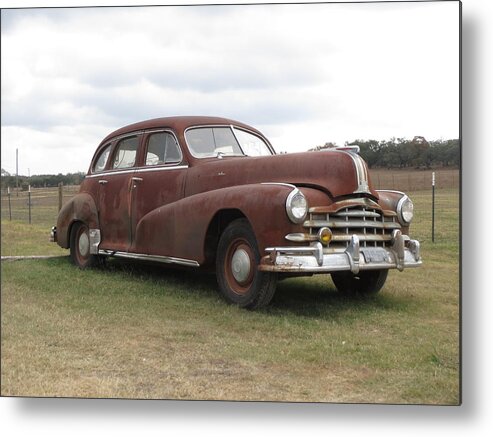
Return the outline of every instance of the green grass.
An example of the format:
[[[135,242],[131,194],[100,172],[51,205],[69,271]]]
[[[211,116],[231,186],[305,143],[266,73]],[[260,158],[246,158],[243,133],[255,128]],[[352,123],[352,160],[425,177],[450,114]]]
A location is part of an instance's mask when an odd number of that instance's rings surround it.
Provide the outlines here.
[[[1,256],[18,256],[41,255],[66,255],[68,250],[64,250],[57,245],[49,241],[51,226],[36,224],[29,224],[17,221],[13,221],[1,220]],[[55,225],[56,219],[53,223]]]
[[[244,311],[226,304],[218,297],[214,276],[193,270],[168,269],[158,266],[110,260],[106,268],[82,271],[73,267],[66,256],[51,259],[2,262],[2,344],[1,395],[247,400],[459,404],[459,285],[458,192],[451,190],[440,194],[440,210],[436,244],[430,242],[429,195],[422,192],[411,193],[417,214],[412,234],[422,239],[424,266],[402,272],[392,271],[382,293],[370,298],[349,298],[336,292],[328,274],[281,281],[271,305],[259,312]],[[7,241],[12,245],[11,253],[37,254],[41,227],[28,234],[24,224],[2,221],[2,255]]]

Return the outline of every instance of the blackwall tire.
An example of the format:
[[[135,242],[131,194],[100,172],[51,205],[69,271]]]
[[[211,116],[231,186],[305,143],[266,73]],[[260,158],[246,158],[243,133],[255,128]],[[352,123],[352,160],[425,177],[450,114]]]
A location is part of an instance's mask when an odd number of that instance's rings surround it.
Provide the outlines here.
[[[388,275],[388,269],[383,270],[372,270],[362,271],[355,275],[351,272],[347,271],[341,272],[335,272],[331,274],[334,283],[338,291],[345,293],[357,295],[372,295],[376,294],[381,290],[385,283]]]
[[[98,256],[90,254],[89,234],[89,230],[88,226],[80,222],[73,224],[70,235],[70,257],[73,264],[82,269],[93,267],[100,264],[100,259]]]
[[[219,241],[216,260],[216,272],[219,289],[224,298],[230,303],[246,309],[255,309],[263,307],[269,304],[275,292],[277,283],[277,274],[269,272],[260,272],[258,268],[260,257],[256,240],[254,233],[246,219],[237,219],[229,224],[222,234]]]

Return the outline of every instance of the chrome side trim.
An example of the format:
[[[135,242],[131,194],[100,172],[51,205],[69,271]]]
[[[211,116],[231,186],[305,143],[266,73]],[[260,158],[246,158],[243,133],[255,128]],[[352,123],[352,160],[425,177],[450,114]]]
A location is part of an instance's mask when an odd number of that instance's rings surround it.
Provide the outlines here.
[[[305,233],[290,233],[285,236],[285,239],[289,241],[296,242],[301,242],[316,241],[318,240],[318,236]]]
[[[293,190],[298,188],[297,187],[293,185],[288,183],[270,182],[262,182],[261,185],[273,185],[284,186],[293,189]]]
[[[129,170],[117,170],[104,172],[91,174],[92,175],[86,175],[85,178],[91,178],[109,176],[114,175],[127,174],[134,173],[135,169],[133,168]]]
[[[188,165],[179,165],[177,166],[155,167],[143,168],[141,167],[130,170],[121,171],[115,170],[117,171],[110,172],[98,173],[86,176],[86,178],[90,178],[107,176],[134,173],[152,172],[157,171],[165,171],[185,169],[189,167]]]
[[[406,194],[400,191],[394,190],[383,189],[379,189],[381,190],[375,190],[378,192],[376,193],[381,192],[385,192],[398,194],[402,195],[404,195]]]
[[[175,264],[188,266],[195,267],[199,267],[200,265],[197,261],[193,260],[185,259],[174,257],[154,255],[142,254],[133,253],[129,252],[111,251],[111,250],[102,249],[98,251],[99,255],[119,257],[120,258],[133,259],[147,261],[162,262],[160,263]]]
[[[189,167],[188,165],[174,165],[176,166],[156,167],[142,168],[138,168],[134,171],[137,173],[149,172],[158,171],[165,171],[174,170],[185,169]]]

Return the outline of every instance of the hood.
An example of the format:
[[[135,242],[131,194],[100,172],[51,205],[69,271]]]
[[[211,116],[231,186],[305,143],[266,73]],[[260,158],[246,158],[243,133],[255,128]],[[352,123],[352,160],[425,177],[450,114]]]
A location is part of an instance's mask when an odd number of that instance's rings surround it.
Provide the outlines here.
[[[370,183],[366,164],[360,156],[348,151],[338,150],[336,151],[310,152],[277,155],[260,157],[226,157],[222,159],[214,158],[195,161],[193,166],[189,168],[186,187],[186,196],[226,187],[266,182],[289,183],[298,186],[304,186],[318,188],[328,193],[334,198],[355,194],[367,194],[379,198]]]

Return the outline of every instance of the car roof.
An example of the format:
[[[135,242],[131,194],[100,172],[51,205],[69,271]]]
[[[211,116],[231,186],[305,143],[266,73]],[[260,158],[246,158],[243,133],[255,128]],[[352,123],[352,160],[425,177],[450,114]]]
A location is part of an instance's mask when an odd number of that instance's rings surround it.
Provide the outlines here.
[[[164,128],[169,128],[173,130],[177,133],[181,133],[188,128],[193,126],[208,125],[233,125],[247,129],[263,136],[259,131],[252,127],[243,123],[230,119],[221,117],[205,116],[174,116],[172,117],[166,117],[158,118],[142,121],[125,126],[114,131],[105,137],[101,143],[104,143],[113,138],[133,132],[151,129]]]

